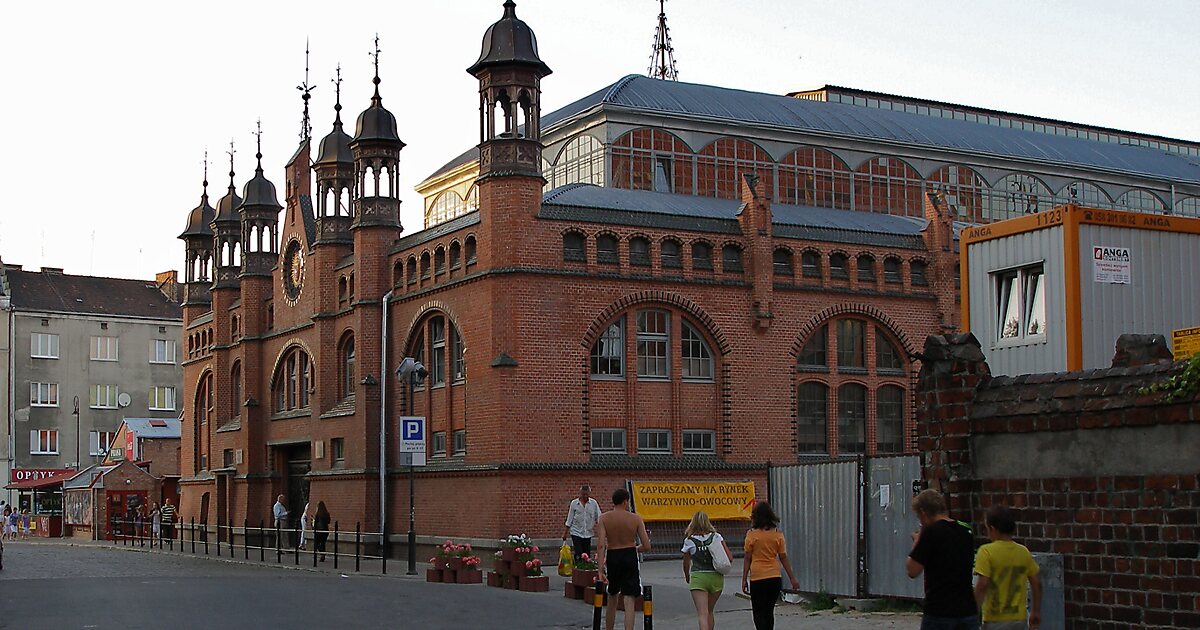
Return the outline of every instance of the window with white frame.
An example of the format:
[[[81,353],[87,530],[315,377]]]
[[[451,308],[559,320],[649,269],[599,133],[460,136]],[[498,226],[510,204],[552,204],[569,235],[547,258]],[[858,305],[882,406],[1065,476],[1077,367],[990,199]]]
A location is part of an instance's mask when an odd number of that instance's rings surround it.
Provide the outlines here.
[[[611,324],[600,336],[595,343],[591,352],[591,376],[620,376],[624,375],[623,366],[625,352],[624,345],[623,319],[619,319]]]
[[[175,351],[176,345],[174,340],[156,339],[150,341],[149,363],[158,363],[171,364],[175,363],[176,353]]]
[[[458,455],[465,454],[466,450],[466,435],[465,430],[457,430],[453,432],[452,438],[453,442],[452,446],[454,455]]]
[[[118,338],[114,337],[103,337],[97,336],[91,338],[90,359],[94,361],[118,361]]]
[[[117,408],[118,387],[115,385],[92,385],[90,392],[90,400],[89,407],[95,409],[113,409]]]
[[[1046,334],[1045,276],[1043,263],[1022,268],[992,273],[995,290],[998,339],[1002,341],[1007,340],[1018,340],[1042,336]]]
[[[591,448],[592,452],[615,452],[626,453],[626,435],[624,429],[593,429],[591,432]]]
[[[431,320],[430,324],[431,338],[431,354],[432,362],[430,368],[430,376],[432,385],[436,387],[445,384],[446,376],[446,359],[445,319],[438,317]]]
[[[31,432],[30,455],[57,455],[59,452],[57,430],[33,430]]]
[[[451,370],[453,382],[462,382],[465,378],[465,348],[464,341],[460,332],[456,329],[451,329],[452,341],[452,357]]]
[[[168,386],[153,386],[149,392],[149,409],[156,411],[175,411],[175,388]]]
[[[715,452],[715,432],[711,430],[684,430],[682,434],[682,444],[683,452],[688,453],[710,453]]]
[[[57,407],[59,403],[58,383],[48,383],[30,382],[30,405],[36,407]]]
[[[31,336],[31,358],[52,359],[59,359],[59,336],[56,334],[42,333],[33,333]]]
[[[445,432],[435,432],[432,437],[433,455],[436,456],[444,456],[446,453],[446,436]]]
[[[637,375],[643,378],[669,378],[669,339],[670,316],[666,311],[654,310],[642,310],[637,312]]]
[[[671,434],[669,430],[662,429],[638,430],[638,453],[670,453],[671,449]]]
[[[682,375],[684,379],[709,380],[713,379],[713,363],[711,351],[701,334],[690,324],[685,321],[682,325]]]
[[[107,455],[109,449],[116,435],[116,432],[104,431],[89,431],[89,454],[93,456],[103,456]]]

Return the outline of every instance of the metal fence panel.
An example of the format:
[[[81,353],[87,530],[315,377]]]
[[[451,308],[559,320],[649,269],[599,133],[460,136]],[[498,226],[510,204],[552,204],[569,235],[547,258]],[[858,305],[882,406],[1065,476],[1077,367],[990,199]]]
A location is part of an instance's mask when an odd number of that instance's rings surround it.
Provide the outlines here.
[[[803,592],[823,592],[840,596],[857,596],[858,568],[859,497],[858,493],[859,463],[853,460],[773,467],[769,471],[769,498],[781,519],[780,529],[786,537],[789,557]]]
[[[908,578],[905,569],[905,559],[912,546],[911,533],[921,526],[910,508],[913,482],[922,479],[919,456],[898,456],[866,459],[867,492],[866,505],[866,585],[867,595],[917,599],[924,597],[922,580]]]

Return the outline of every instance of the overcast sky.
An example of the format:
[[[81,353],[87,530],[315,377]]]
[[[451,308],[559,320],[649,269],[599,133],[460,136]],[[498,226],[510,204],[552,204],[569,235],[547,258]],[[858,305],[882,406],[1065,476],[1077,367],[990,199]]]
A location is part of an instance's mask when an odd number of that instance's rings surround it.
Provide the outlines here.
[[[310,39],[314,137],[328,133],[332,120],[334,66],[342,63],[344,117],[351,135],[355,116],[369,104],[372,37],[380,35],[384,104],[396,115],[406,147],[401,156],[402,220],[407,233],[421,228],[422,201],[411,187],[477,140],[477,82],[463,70],[478,57],[483,30],[501,16],[501,0],[274,2],[67,2],[7,2],[0,46],[3,200],[0,210],[0,256],[7,263],[65,268],[67,273],[146,278],[159,271],[182,268],[183,246],[176,238],[200,195],[204,149],[210,151],[210,196],[215,204],[228,184],[227,144],[235,140],[238,191],[253,171],[255,120],[262,117],[264,166],[282,194],[284,164],[299,142],[305,39]],[[1196,52],[1200,2],[1185,0],[1140,3],[1111,0],[907,0],[668,0],[667,9],[681,80],[773,93],[834,84],[1200,141],[1200,56]],[[537,32],[541,56],[555,72],[543,82],[545,113],[631,74],[647,70],[658,6],[656,0],[520,0],[517,13]]]

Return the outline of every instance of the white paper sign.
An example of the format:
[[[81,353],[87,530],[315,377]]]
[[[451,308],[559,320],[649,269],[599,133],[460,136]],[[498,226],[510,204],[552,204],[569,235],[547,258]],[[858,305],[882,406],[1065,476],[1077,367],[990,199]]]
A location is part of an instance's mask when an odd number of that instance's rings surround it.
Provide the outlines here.
[[[879,501],[880,507],[887,509],[889,507],[891,502],[890,493],[890,484],[880,484],[879,489]]]
[[[1094,279],[1095,283],[1131,284],[1131,249],[1127,247],[1093,246],[1093,265]]]

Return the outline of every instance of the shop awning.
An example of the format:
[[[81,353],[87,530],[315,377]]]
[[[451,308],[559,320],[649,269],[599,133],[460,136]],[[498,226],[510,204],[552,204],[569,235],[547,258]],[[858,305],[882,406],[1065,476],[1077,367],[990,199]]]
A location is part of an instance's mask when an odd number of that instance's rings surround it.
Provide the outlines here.
[[[42,489],[61,486],[65,480],[69,479],[78,473],[73,470],[71,471],[57,473],[48,477],[20,481],[11,483],[5,486],[6,489]]]

